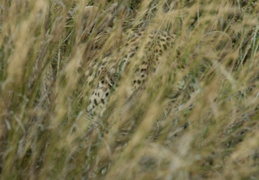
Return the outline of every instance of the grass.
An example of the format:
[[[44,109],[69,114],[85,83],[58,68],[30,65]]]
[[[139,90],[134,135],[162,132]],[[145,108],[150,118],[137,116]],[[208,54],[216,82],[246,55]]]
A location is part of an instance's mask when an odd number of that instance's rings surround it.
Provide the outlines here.
[[[186,0],[176,1],[135,0],[127,1],[68,1],[56,1],[33,0],[25,2],[17,1],[2,1],[0,9],[0,179],[241,179],[259,179],[259,135],[258,130],[259,108],[259,25],[257,15],[259,8],[257,0],[195,1]],[[120,78],[117,88],[113,91],[103,115],[97,113],[94,119],[88,116],[87,109],[90,94],[94,87],[94,82],[88,85],[89,75],[96,70],[93,61],[99,62],[108,54],[113,57],[110,61],[119,62],[127,51],[125,32],[144,28],[144,32],[157,31],[166,31],[176,35],[174,43],[162,57],[157,72],[150,75],[143,90],[138,92],[131,98],[127,98],[127,89],[133,75],[133,70],[143,52],[139,51]],[[145,42],[145,37],[139,44]]]

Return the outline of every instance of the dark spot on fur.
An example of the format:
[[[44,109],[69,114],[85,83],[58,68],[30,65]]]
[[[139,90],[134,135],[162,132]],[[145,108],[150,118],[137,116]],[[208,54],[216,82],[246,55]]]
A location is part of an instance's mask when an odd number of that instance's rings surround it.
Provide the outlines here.
[[[98,104],[96,99],[94,99],[94,103],[97,107]]]
[[[184,130],[185,129],[189,126],[189,123],[187,121],[183,126]]]
[[[136,53],[131,53],[130,56],[131,59],[135,54]]]

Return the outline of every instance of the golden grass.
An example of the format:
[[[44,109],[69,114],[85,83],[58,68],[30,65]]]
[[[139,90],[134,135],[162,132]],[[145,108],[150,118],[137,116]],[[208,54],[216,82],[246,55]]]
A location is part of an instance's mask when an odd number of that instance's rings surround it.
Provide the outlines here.
[[[198,1],[186,0],[174,1],[142,0],[120,1],[116,3],[112,1],[54,1],[33,0],[29,1],[2,1],[0,8],[0,159],[0,179],[252,179],[259,179],[259,135],[258,131],[259,107],[259,25],[258,18],[259,4],[254,0]],[[133,57],[132,63],[121,76],[118,86],[111,96],[108,104],[102,116],[97,114],[94,122],[89,116],[86,109],[89,102],[89,95],[94,87],[86,81],[95,69],[92,65],[94,60],[100,61],[107,53],[111,53],[118,62],[127,50],[124,46],[126,39],[124,33],[139,28],[147,32],[164,30],[176,35],[175,42],[162,57],[158,70],[147,81],[145,89],[128,98],[127,89],[133,75],[132,71],[142,52]],[[182,88],[177,91],[180,83]]]

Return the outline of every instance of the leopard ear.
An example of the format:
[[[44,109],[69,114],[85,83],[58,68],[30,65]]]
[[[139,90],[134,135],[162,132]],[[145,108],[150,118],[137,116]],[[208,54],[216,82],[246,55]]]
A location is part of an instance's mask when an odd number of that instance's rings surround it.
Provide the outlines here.
[[[82,22],[83,24],[81,25],[87,26],[87,25],[89,26],[94,25],[95,22],[98,16],[98,13],[100,13],[100,9],[99,11],[98,7],[92,6],[86,6],[83,11]]]
[[[71,13],[71,15],[75,23],[77,35],[78,39],[79,37],[79,42],[81,42],[85,40],[91,32],[96,25],[96,24],[99,20],[100,14],[104,14],[102,13],[104,12],[97,7],[95,6],[88,6],[82,7],[78,5],[78,6],[75,7]]]
[[[95,25],[98,19],[98,14],[99,14],[103,13],[101,12],[100,11],[97,7],[93,6],[86,6],[83,10],[82,14],[80,18],[80,30],[82,34],[89,34],[91,32]]]
[[[94,6],[89,6],[85,7],[84,14],[88,19],[87,21],[95,21],[95,23],[93,24],[98,33],[102,32],[100,31],[104,31],[108,28],[112,27],[113,25],[114,18],[117,16],[118,12],[118,3],[112,3],[110,7],[104,10]],[[98,24],[97,22],[98,20]]]
[[[95,6],[87,6],[82,9],[78,10],[81,12],[76,12],[74,18],[75,18],[75,22],[77,22],[77,30],[82,43],[88,36],[89,34],[93,33],[96,35],[100,33],[104,32],[111,27],[112,27],[114,18],[117,14],[117,10],[116,10],[118,6],[117,3],[113,3],[108,9],[104,10],[99,8]]]

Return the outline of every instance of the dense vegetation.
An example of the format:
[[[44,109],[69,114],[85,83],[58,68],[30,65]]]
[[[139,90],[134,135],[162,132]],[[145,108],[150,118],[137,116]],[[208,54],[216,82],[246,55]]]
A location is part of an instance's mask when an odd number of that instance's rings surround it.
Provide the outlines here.
[[[220,179],[259,179],[259,173],[259,49],[259,21],[258,17],[259,3],[254,0],[227,0],[223,1],[201,0],[121,0],[117,1],[95,0],[74,1],[70,0],[45,1],[47,0],[14,1],[2,0],[0,4],[0,179]],[[175,43],[168,50],[169,55],[165,57],[158,70],[146,83],[146,88],[140,91],[131,99],[126,98],[124,85],[130,78],[130,67],[122,76],[118,87],[114,91],[102,116],[96,116],[97,121],[91,119],[86,109],[93,86],[86,83],[87,71],[91,70],[91,63],[100,61],[105,55],[123,51],[124,33],[137,29],[165,31],[175,35]]]

